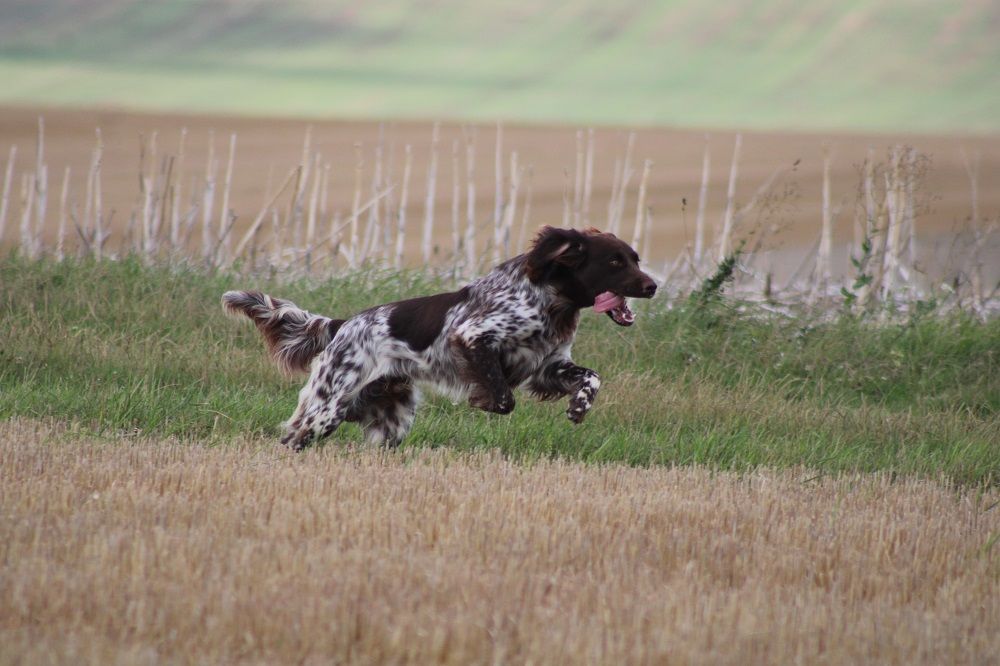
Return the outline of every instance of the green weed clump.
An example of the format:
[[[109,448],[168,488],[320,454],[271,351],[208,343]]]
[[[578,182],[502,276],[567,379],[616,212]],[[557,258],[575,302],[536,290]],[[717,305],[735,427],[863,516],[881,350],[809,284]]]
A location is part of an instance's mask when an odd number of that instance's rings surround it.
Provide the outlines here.
[[[822,472],[885,470],[905,474],[944,475],[960,483],[995,483],[1000,474],[1000,321],[920,311],[905,321],[882,324],[846,312],[834,318],[778,316],[719,296],[722,282],[710,298],[690,298],[669,309],[655,302],[640,308],[638,324],[624,330],[586,311],[573,353],[577,361],[600,372],[605,381],[594,412],[577,428],[564,419],[562,403],[537,403],[521,393],[513,416],[496,417],[434,397],[424,406],[406,446],[442,446],[463,450],[498,449],[513,457],[553,456],[595,462],[618,461],[637,465],[698,463],[728,469],[804,465]],[[138,262],[33,262],[11,257],[0,262],[0,418],[23,416],[70,421],[97,433],[135,432],[224,440],[235,434],[277,436],[281,422],[292,412],[302,377],[285,377],[269,363],[254,327],[222,316],[218,297],[228,288],[258,288],[291,300],[310,310],[342,317],[372,305],[437,290],[445,286],[419,273],[370,271],[314,283],[274,281],[176,268],[149,268]],[[349,423],[331,439],[331,445],[360,441],[359,432]]]

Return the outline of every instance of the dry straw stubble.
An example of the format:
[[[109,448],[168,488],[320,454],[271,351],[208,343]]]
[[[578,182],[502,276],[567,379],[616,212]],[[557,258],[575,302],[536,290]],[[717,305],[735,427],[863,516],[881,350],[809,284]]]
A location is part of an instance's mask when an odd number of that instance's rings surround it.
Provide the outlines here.
[[[243,440],[217,446],[139,438],[97,440],[27,420],[0,425],[0,600],[0,660],[7,662],[208,662],[677,663],[982,663],[1000,656],[1000,555],[991,545],[1000,529],[996,490],[958,493],[932,480],[895,480],[879,475],[815,478],[801,470],[734,475],[695,468],[634,468],[549,461],[518,465],[493,455],[414,450],[395,453],[327,447],[293,457],[266,443]]]

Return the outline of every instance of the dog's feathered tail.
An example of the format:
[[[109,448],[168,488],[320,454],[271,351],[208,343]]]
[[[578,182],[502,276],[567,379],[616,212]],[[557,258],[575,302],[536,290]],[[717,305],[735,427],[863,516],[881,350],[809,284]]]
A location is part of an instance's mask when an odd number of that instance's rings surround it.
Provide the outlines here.
[[[222,298],[223,308],[230,314],[243,314],[252,320],[265,339],[270,355],[282,369],[288,372],[308,371],[312,361],[330,342],[344,321],[313,314],[303,310],[290,301],[274,298],[258,291],[227,291]]]

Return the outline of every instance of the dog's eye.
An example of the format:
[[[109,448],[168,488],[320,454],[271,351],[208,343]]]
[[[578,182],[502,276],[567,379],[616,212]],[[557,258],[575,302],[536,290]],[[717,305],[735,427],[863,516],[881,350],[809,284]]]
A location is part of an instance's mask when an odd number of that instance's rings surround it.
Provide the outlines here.
[[[624,265],[623,262],[619,259],[617,258],[610,260],[609,265],[613,268],[620,268]]]

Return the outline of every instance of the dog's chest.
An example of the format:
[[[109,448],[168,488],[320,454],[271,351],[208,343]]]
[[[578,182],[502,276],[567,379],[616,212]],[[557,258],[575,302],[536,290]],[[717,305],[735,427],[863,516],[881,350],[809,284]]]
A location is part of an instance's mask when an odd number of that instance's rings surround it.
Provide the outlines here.
[[[578,317],[575,311],[554,311],[545,307],[533,309],[517,321],[522,322],[522,327],[501,340],[499,347],[501,362],[509,379],[516,384],[536,372],[553,353],[571,343],[575,334]]]

